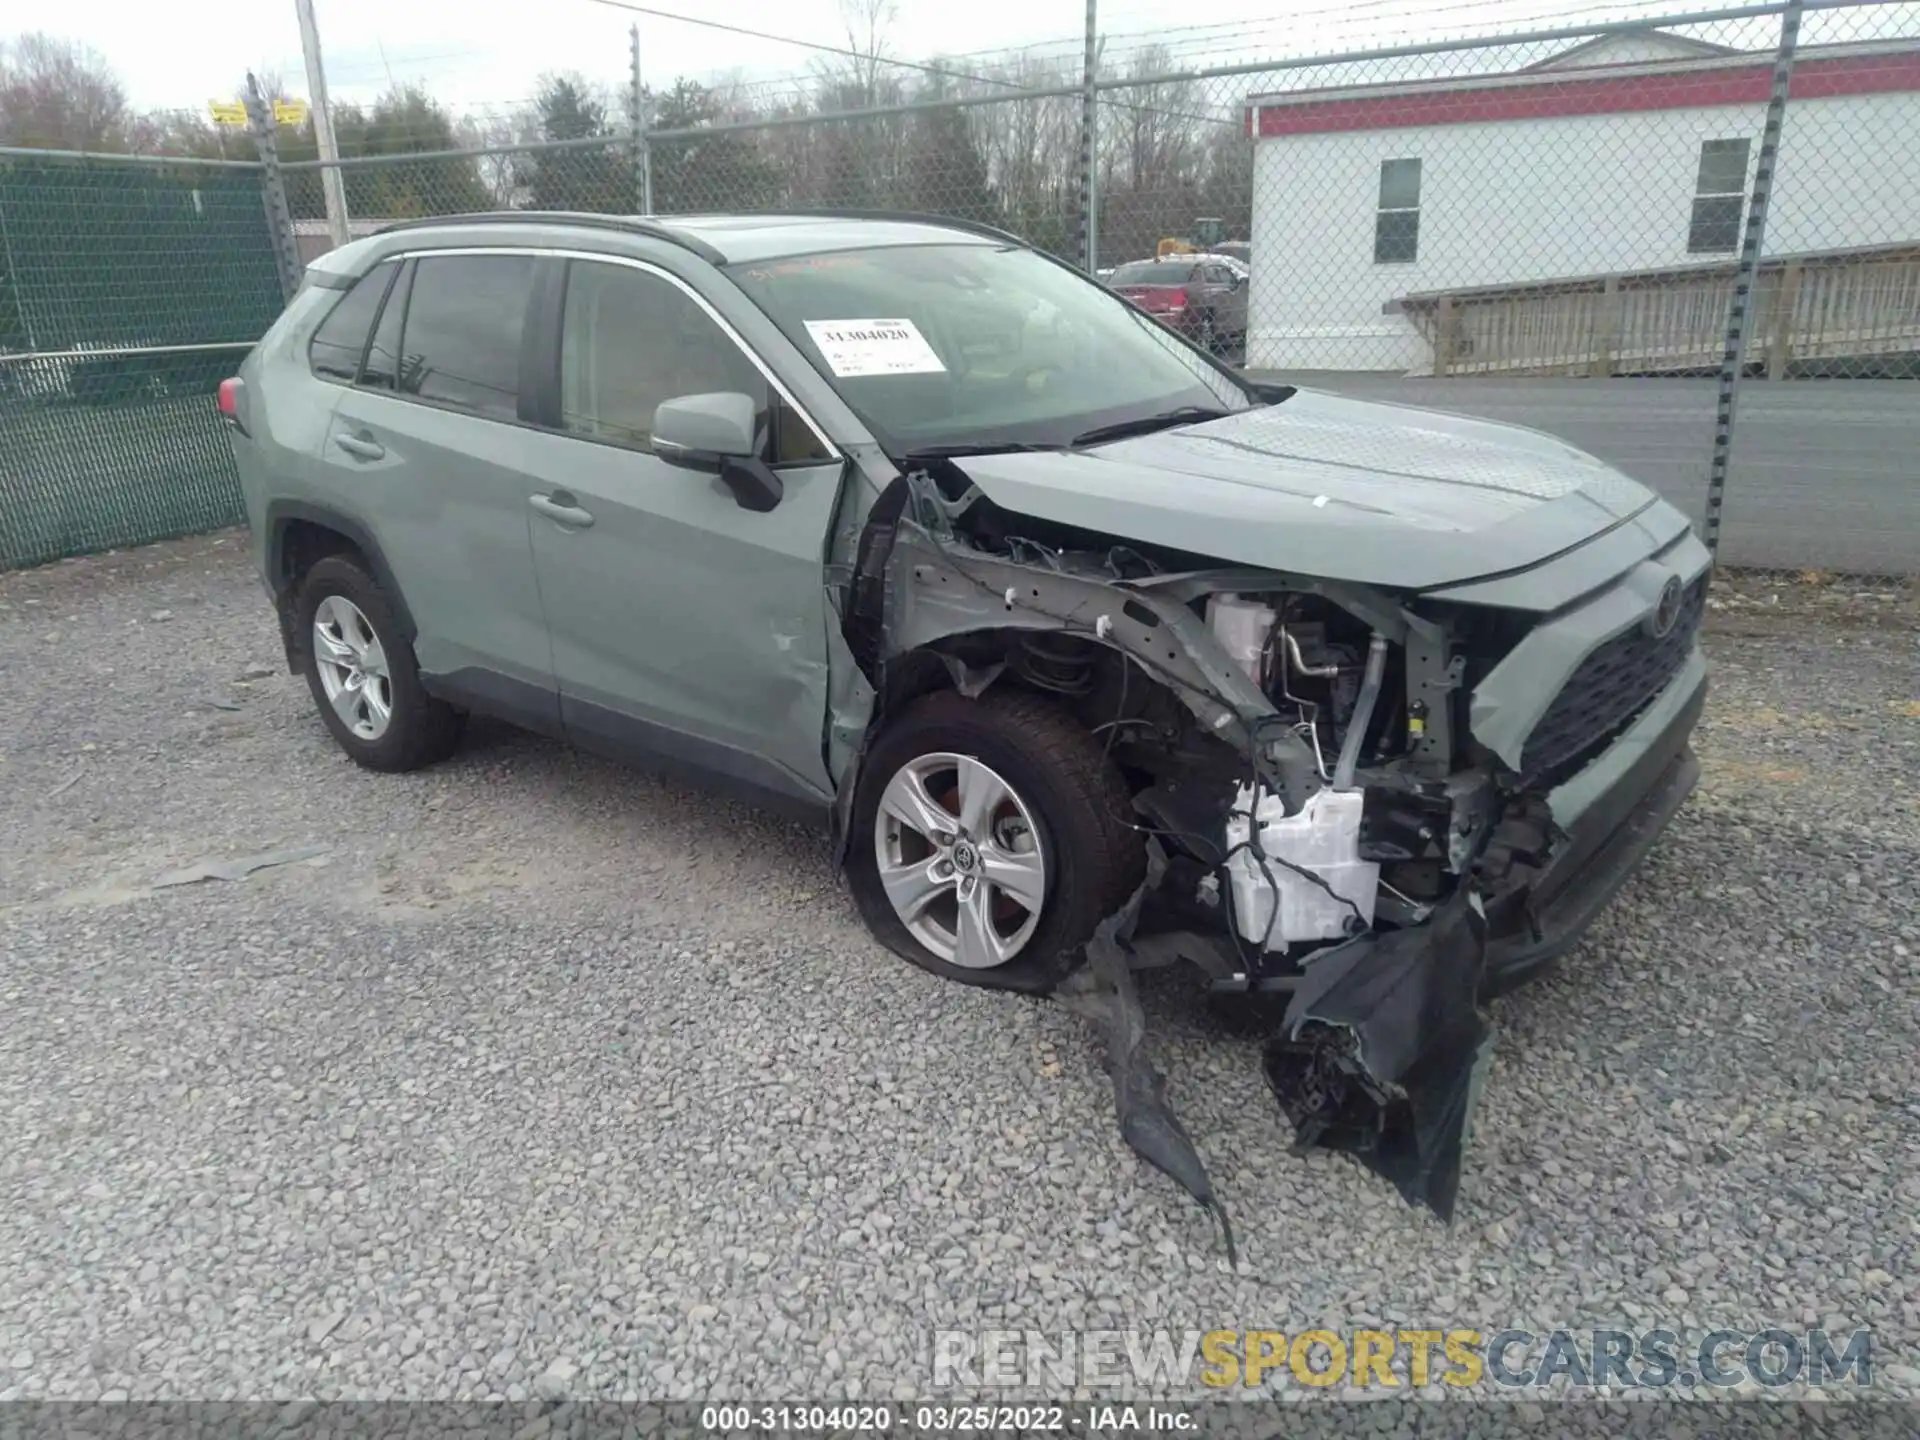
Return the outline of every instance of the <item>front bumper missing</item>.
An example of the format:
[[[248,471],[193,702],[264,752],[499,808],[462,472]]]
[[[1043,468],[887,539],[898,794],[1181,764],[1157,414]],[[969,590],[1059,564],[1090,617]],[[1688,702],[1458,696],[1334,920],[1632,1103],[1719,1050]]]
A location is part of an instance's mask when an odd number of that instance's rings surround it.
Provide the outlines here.
[[[1477,894],[1463,887],[1419,927],[1364,935],[1312,961],[1266,1054],[1263,1068],[1282,1109],[1294,1125],[1296,1151],[1319,1146],[1351,1153],[1395,1185],[1407,1202],[1426,1205],[1447,1222],[1452,1219],[1472,1098],[1490,1055],[1491,1030],[1476,1000],[1486,957],[1487,927]]]
[[[1557,816],[1567,816],[1565,839],[1544,869],[1511,868],[1491,891],[1465,884],[1416,927],[1365,934],[1309,961],[1263,1060],[1266,1079],[1295,1130],[1295,1150],[1320,1147],[1349,1153],[1394,1185],[1405,1199],[1452,1221],[1476,1101],[1490,1062],[1492,1030],[1480,1002],[1532,977],[1575,944],[1646,856],[1696,784],[1700,768],[1688,744],[1706,696],[1705,666],[1696,655],[1648,710],[1582,774],[1548,798]],[[1224,1213],[1195,1147],[1165,1101],[1163,1081],[1142,1056],[1144,1035],[1128,972],[1141,897],[1138,893],[1088,944],[1089,964],[1067,980],[1055,997],[1105,1026],[1123,1136],[1136,1151],[1179,1183],[1224,1223]]]

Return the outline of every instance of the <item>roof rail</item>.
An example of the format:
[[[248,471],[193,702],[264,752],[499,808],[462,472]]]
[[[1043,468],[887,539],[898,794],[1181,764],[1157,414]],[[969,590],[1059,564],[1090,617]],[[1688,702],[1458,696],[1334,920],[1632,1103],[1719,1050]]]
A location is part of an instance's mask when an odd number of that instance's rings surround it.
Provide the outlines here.
[[[880,222],[914,223],[958,230],[1004,241],[1029,249],[1033,248],[1030,243],[1021,237],[1005,230],[979,222],[929,213],[901,211],[829,208],[802,208],[792,209],[784,208],[767,212],[771,215],[801,218],[825,218]]]
[[[562,224],[642,235],[664,241],[688,250],[714,265],[725,264],[725,257],[719,250],[702,240],[675,230],[650,218],[589,212],[512,210],[464,213],[405,220],[386,227],[383,233],[480,223],[535,223]]]

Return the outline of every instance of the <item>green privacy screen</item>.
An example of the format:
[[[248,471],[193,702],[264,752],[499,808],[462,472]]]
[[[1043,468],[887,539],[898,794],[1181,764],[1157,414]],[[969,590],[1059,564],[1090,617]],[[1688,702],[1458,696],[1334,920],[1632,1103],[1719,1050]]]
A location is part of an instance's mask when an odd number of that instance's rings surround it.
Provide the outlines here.
[[[257,172],[122,162],[0,158],[0,570],[213,528],[242,519],[237,477],[215,406],[215,391],[282,308]]]

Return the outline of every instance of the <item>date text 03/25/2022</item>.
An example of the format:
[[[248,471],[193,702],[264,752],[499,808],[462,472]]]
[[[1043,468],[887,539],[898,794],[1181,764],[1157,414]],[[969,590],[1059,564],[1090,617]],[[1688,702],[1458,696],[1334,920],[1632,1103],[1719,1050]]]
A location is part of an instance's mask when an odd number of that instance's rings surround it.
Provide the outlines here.
[[[700,1415],[701,1430],[716,1433],[828,1433],[905,1431],[924,1434],[1002,1432],[1022,1434],[1041,1432],[1131,1432],[1180,1433],[1199,1429],[1198,1418],[1188,1409],[1168,1405],[1094,1403],[1073,1405],[907,1404],[752,1405],[738,1404],[705,1406]]]

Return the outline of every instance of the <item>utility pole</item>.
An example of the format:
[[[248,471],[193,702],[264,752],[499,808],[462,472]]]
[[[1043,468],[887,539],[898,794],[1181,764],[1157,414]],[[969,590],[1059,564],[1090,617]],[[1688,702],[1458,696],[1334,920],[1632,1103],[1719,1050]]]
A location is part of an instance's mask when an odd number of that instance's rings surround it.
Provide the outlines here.
[[[1096,173],[1098,152],[1097,47],[1097,0],[1086,0],[1081,129],[1081,199],[1083,268],[1090,277],[1098,270],[1098,199]]]
[[[324,201],[330,237],[334,248],[345,246],[350,238],[343,172],[341,172],[312,0],[295,0],[309,90],[310,106],[319,158]]]
[[[629,119],[632,138],[636,189],[641,215],[652,215],[653,201],[650,145],[647,133],[650,123],[642,84],[639,29],[636,21],[630,28],[630,66]]]

